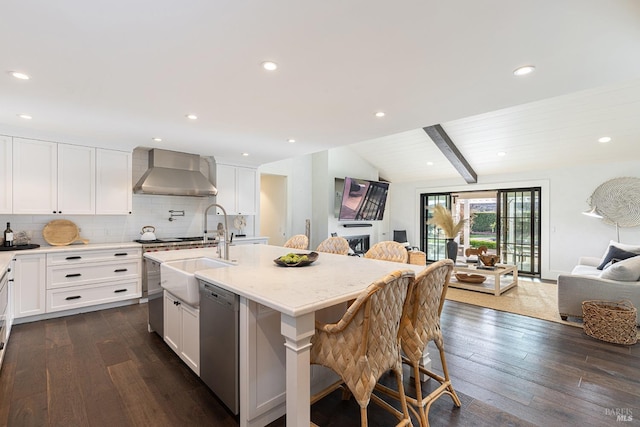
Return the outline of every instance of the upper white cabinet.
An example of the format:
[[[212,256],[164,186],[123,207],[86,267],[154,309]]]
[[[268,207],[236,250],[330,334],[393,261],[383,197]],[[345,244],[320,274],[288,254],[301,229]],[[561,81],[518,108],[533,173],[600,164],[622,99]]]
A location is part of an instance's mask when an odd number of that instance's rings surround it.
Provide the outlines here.
[[[13,138],[13,214],[47,214],[58,213],[57,198],[57,144],[50,142]]]
[[[97,167],[96,178],[96,214],[132,214],[132,158],[131,153],[104,149],[96,149],[96,163]]]
[[[12,189],[12,208],[6,213],[23,214],[130,214],[132,209],[131,153],[83,146],[56,143],[18,138],[13,138],[13,176],[12,183],[3,187]],[[4,141],[0,138],[0,162],[4,161],[1,156],[7,151],[2,151]],[[0,179],[6,175],[3,170],[0,174]],[[0,213],[4,202],[0,199]]]
[[[91,214],[95,213],[96,165],[94,148],[90,147],[62,144],[57,144],[57,209],[59,214]]]
[[[216,198],[217,203],[223,206],[229,215],[255,215],[257,212],[257,170],[252,168],[220,164],[216,164],[216,187],[218,191]],[[217,209],[217,214],[223,213]]]
[[[12,138],[7,136],[0,135],[0,214],[8,214],[12,213],[12,169]]]
[[[14,138],[13,151],[13,214],[91,214],[95,212],[95,157],[94,148],[18,138]]]

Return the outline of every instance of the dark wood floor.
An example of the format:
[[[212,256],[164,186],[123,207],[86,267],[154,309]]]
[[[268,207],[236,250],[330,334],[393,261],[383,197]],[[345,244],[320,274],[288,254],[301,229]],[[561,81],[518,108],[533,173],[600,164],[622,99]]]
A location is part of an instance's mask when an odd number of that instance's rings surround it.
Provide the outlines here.
[[[0,377],[0,425],[19,426],[238,426],[237,422],[204,385],[156,335],[147,333],[145,304],[14,326]],[[621,425],[637,425],[640,418],[640,346],[619,346],[598,341],[586,336],[579,328],[447,301],[442,317],[449,367],[463,406],[458,410],[446,396],[434,403],[430,412],[431,426],[594,426],[617,425],[616,413],[633,417],[633,421]],[[314,406],[311,418],[319,424],[331,426],[359,425],[358,407],[353,400],[345,402],[335,393]],[[372,404],[370,408],[370,426],[391,425],[391,419]],[[283,418],[272,423],[272,427],[286,425]]]

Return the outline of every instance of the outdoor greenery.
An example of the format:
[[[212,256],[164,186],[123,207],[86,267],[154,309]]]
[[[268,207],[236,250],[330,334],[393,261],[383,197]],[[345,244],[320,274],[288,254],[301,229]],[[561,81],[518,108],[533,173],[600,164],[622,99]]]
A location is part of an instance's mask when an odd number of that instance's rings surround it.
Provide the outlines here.
[[[496,242],[491,240],[477,239],[470,239],[470,246],[474,248],[476,248],[480,246],[485,246],[489,249],[495,249],[496,247]]]
[[[471,232],[495,232],[496,222],[496,212],[477,212],[473,214],[473,219],[471,225]]]

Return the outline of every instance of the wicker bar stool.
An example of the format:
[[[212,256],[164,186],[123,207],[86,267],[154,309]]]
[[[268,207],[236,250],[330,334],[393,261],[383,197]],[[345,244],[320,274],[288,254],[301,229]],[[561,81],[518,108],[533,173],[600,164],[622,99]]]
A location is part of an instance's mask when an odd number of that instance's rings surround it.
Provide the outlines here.
[[[322,324],[316,321],[316,331],[312,340],[311,363],[321,365],[331,369],[341,377],[339,381],[311,398],[311,404],[339,388],[346,386],[353,395],[360,406],[361,426],[367,426],[367,408],[370,399],[394,415],[399,421],[397,426],[412,425],[405,398],[402,380],[402,362],[400,354],[400,339],[398,331],[408,290],[413,284],[414,272],[410,270],[398,270],[371,284],[362,292],[340,320],[333,324]],[[397,380],[398,392],[397,396],[401,403],[402,413],[373,394],[376,383],[383,374],[389,370],[393,371]]]
[[[302,234],[298,234],[293,236],[285,242],[283,246],[289,248],[305,250],[308,248],[309,241],[306,235]]]
[[[335,237],[330,237],[321,242],[316,249],[316,251],[321,252],[337,254],[344,255],[348,254],[350,249],[348,241],[342,237],[337,236]]]
[[[383,241],[373,245],[364,255],[365,258],[369,258],[396,262],[407,263],[409,255],[404,245],[400,243],[392,241]]]
[[[419,417],[421,427],[429,427],[428,416],[429,408],[434,401],[446,393],[451,397],[455,405],[460,408],[461,403],[451,383],[445,357],[443,338],[440,326],[440,316],[453,267],[453,261],[446,259],[432,264],[418,274],[415,279],[415,283],[407,298],[406,310],[403,314],[400,329],[401,344],[404,355],[403,362],[412,367],[415,381],[416,397],[406,396],[406,400],[411,404],[410,408]],[[433,341],[438,349],[441,361],[443,377],[419,365],[429,341]],[[422,372],[439,382],[440,386],[423,398],[420,377]],[[401,400],[404,393],[379,385],[375,388]]]

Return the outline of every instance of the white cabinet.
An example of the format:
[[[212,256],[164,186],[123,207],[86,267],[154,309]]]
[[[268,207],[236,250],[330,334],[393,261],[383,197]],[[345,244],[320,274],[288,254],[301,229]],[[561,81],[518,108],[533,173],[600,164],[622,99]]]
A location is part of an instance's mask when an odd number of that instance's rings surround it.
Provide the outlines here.
[[[216,202],[224,207],[228,215],[255,215],[257,212],[257,170],[252,168],[220,164],[216,164],[216,187],[218,191],[216,198]],[[217,214],[223,214],[218,209]]]
[[[0,135],[0,214],[8,214],[12,213],[12,188],[13,184],[12,179],[12,151],[12,138],[10,137]]]
[[[16,255],[14,269],[14,283],[13,287],[14,295],[14,317],[18,318],[45,313],[46,307],[45,301],[46,297],[46,259],[45,254],[31,254],[27,255]]]
[[[53,312],[132,299],[141,297],[142,292],[141,281],[141,250],[137,248],[93,250],[84,250],[47,254],[46,297],[46,312]]]
[[[199,331],[199,310],[186,304],[168,292],[164,290],[164,340],[169,346],[198,376],[200,372],[200,354]]]
[[[57,213],[57,144],[49,142],[14,138],[13,145],[13,214],[48,214]]]
[[[132,209],[132,177],[131,154],[126,152],[19,138],[13,138],[13,160],[12,201],[14,214],[130,214]],[[0,212],[2,208],[2,200],[0,200]],[[0,163],[3,157],[0,151]]]
[[[57,144],[57,210],[59,214],[91,214],[95,213],[95,149],[91,147],[80,146],[64,144]]]
[[[132,214],[132,158],[131,153],[112,150],[100,149],[96,149],[96,214],[105,214],[109,215],[126,214]]]

